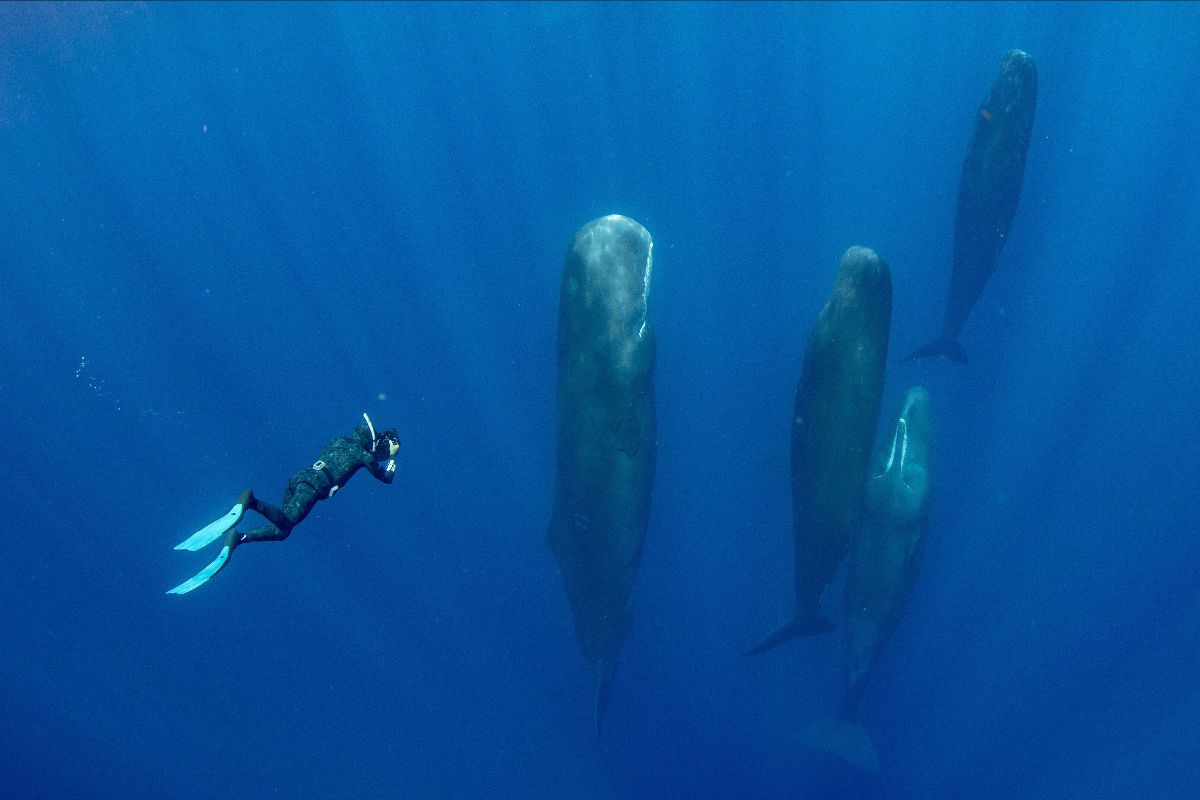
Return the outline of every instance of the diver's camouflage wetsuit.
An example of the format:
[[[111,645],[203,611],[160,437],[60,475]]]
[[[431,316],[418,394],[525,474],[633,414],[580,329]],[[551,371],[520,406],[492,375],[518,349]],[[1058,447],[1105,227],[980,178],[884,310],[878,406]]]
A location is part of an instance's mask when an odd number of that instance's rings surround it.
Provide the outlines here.
[[[377,460],[372,452],[372,434],[368,426],[360,423],[355,430],[353,438],[337,437],[330,441],[312,467],[302,469],[290,477],[281,508],[268,504],[251,495],[247,504],[247,509],[256,511],[272,523],[240,534],[237,543],[255,541],[282,541],[288,537],[292,529],[303,520],[318,501],[328,499],[360,469],[365,467],[378,480],[386,484],[392,483],[394,476],[394,461]]]

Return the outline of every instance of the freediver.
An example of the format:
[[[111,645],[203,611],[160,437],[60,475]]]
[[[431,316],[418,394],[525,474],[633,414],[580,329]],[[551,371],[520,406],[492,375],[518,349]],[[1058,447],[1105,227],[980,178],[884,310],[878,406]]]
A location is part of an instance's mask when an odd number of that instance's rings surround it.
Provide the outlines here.
[[[317,502],[331,498],[361,468],[366,468],[374,478],[385,484],[392,484],[395,472],[395,457],[401,445],[395,428],[377,434],[369,417],[363,413],[364,422],[357,425],[352,437],[339,436],[330,440],[315,463],[292,474],[280,507],[274,506],[255,497],[251,489],[244,490],[228,513],[196,532],[173,549],[197,551],[224,535],[223,547],[217,557],[196,575],[166,592],[183,595],[207,582],[225,566],[233,550],[243,543],[257,541],[283,541],[308,514]],[[255,511],[267,520],[269,524],[240,533],[235,529],[247,510]]]

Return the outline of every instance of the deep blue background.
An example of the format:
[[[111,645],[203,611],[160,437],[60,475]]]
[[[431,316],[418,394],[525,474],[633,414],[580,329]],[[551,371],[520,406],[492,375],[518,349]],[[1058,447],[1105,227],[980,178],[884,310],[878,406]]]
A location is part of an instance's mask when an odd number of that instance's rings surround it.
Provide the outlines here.
[[[668,797],[1067,798],[1192,797],[1200,778],[1200,591],[1197,303],[1200,6],[1189,4],[487,4],[477,5],[0,5],[0,372],[6,488],[0,583],[0,795],[49,798]],[[788,429],[804,341],[846,246],[873,246],[893,267],[893,357],[928,341],[941,325],[958,176],[974,113],[1007,50],[1019,46],[1038,60],[1041,90],[1021,206],[1003,260],[961,338],[973,363],[890,364],[885,412],[916,382],[935,398],[937,496],[919,588],[865,699],[863,717],[885,765],[879,778],[860,777],[802,748],[799,730],[837,709],[842,678],[841,631],[748,660],[740,653],[784,617],[793,598]],[[561,260],[574,228],[610,211],[639,219],[656,238],[652,303],[658,329],[659,475],[630,634],[604,736],[592,731],[593,678],[576,649],[560,577],[543,543],[553,484],[554,342]],[[268,498],[365,410],[405,439],[395,486],[360,479],[313,514],[286,544],[246,547],[211,585],[183,598],[162,594],[210,557],[170,549],[251,485]]]

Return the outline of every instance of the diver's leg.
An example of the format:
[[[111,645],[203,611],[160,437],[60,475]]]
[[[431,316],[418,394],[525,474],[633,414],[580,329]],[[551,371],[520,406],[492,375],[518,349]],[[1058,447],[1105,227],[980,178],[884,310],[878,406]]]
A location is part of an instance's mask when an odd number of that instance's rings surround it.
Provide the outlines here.
[[[290,531],[297,521],[286,510],[298,486],[302,485],[305,472],[303,470],[292,475],[288,482],[281,505],[282,507],[270,504],[252,496],[248,507],[267,519],[273,526],[283,531]]]
[[[273,527],[289,530],[292,526],[288,517],[281,508],[265,502],[258,499],[252,509],[257,512],[271,523]],[[290,491],[290,487],[287,494],[285,494],[285,504]]]
[[[257,541],[283,541],[289,536],[293,528],[306,517],[317,499],[317,489],[305,480],[291,483],[284,497],[282,509],[260,501],[256,502],[254,509],[268,520],[272,524],[253,529],[241,534],[238,543]]]
[[[301,481],[294,484],[290,492],[284,497],[283,512],[287,519],[290,528],[297,525],[306,517],[318,500],[318,490],[313,485],[306,481]]]
[[[290,534],[290,529],[284,530],[279,528],[275,525],[271,524],[240,533],[240,538],[237,539],[237,544],[243,544],[248,542],[261,541],[284,541]]]

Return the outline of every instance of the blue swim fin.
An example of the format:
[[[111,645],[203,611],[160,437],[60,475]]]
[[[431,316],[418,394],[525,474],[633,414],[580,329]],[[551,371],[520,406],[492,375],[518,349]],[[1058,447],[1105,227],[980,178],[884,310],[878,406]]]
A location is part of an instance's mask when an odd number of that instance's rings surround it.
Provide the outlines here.
[[[232,551],[230,545],[224,545],[217,557],[200,572],[193,577],[166,592],[180,595],[185,594],[204,584],[221,570],[225,566]]]
[[[248,488],[242,494],[232,508],[223,516],[204,527],[179,544],[175,546],[174,550],[198,551],[222,536],[239,522],[244,514],[251,496],[251,492]]]

